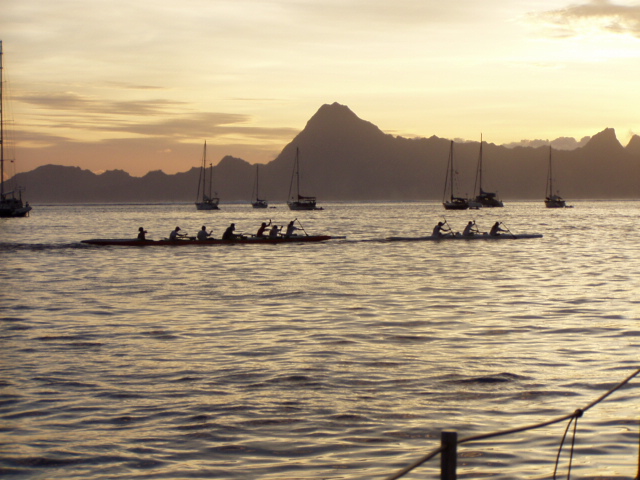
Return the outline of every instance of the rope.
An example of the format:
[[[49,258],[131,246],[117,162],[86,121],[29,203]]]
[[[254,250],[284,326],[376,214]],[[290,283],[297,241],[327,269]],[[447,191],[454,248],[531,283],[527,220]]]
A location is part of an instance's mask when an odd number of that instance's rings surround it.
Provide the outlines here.
[[[578,409],[573,413],[541,423],[485,434],[467,437],[459,440],[458,444],[467,443],[525,431],[536,429],[565,421],[570,420],[562,440],[556,461],[556,465],[553,478],[555,480],[557,467],[563,444],[568,430],[572,422],[574,423],[573,437],[570,454],[568,475],[570,474],[571,462],[573,455],[577,425],[577,420],[589,409],[601,402],[613,393],[621,388],[640,373],[640,369],[638,369],[617,385],[595,400],[582,409]],[[442,451],[443,447],[440,447],[396,473],[390,476],[385,478],[385,480],[395,480],[405,475],[423,463],[429,460]],[[635,480],[640,480],[640,436],[639,438],[639,446],[638,473]]]
[[[638,469],[637,474],[634,480],[640,480],[640,431],[639,431],[638,440],[639,444],[638,445]],[[639,423],[639,428],[640,430],[640,421]]]
[[[437,454],[442,452],[444,448],[442,446],[416,461],[410,465],[390,476],[385,478],[385,480],[395,480],[403,476],[407,473],[416,468],[425,462],[436,456]]]
[[[558,452],[554,469],[553,478],[555,480],[562,450],[568,431],[573,422],[574,428],[572,438],[571,450],[570,450],[567,476],[567,480],[570,478],[570,473],[571,469],[575,443],[576,434],[578,418],[579,418],[583,415],[583,411],[578,409],[572,416],[566,428],[560,444]]]

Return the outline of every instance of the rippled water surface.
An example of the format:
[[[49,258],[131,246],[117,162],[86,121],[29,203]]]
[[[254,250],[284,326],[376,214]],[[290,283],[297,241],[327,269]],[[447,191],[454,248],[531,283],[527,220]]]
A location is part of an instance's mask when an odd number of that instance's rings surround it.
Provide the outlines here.
[[[385,237],[427,235],[445,212],[438,203],[327,204],[324,211],[296,212],[300,223],[309,234],[347,235],[342,239],[317,244],[219,245],[204,247],[93,247],[78,243],[85,238],[132,238],[143,225],[151,238],[163,238],[177,225],[194,234],[204,223],[218,236],[230,222],[249,233],[270,217],[280,225],[296,217],[283,206],[256,212],[246,205],[223,205],[219,212],[197,212],[192,205],[36,206],[30,219],[0,219],[1,298],[0,331],[0,475],[9,479],[172,479],[195,478],[254,479],[383,479],[439,446],[441,430],[454,428],[463,437],[547,421],[583,408],[640,367],[640,253],[639,202],[577,202],[573,209],[551,210],[538,203],[510,203],[502,209],[447,213],[447,221],[458,231],[472,218],[484,229],[499,219],[514,233],[542,233],[542,239],[488,241],[388,242]],[[586,412],[578,424],[572,472],[577,478],[634,478],[638,468],[638,379]],[[462,478],[551,478],[560,441],[567,425],[563,424],[459,446],[458,475]],[[404,478],[438,478],[439,462],[435,458]],[[566,478],[565,459],[559,467]]]

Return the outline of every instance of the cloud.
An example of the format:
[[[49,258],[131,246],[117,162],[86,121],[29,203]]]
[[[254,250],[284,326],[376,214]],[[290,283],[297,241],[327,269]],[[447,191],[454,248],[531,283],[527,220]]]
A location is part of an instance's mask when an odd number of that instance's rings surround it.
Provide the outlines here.
[[[547,11],[541,13],[533,14],[533,18],[548,24],[555,29],[555,36],[570,37],[594,31],[599,31],[614,34],[631,35],[640,39],[640,5],[622,5],[613,3],[608,0],[592,0],[587,3],[572,5],[566,8]]]
[[[275,140],[284,141],[297,134],[298,130],[290,128],[267,128],[248,125],[252,119],[250,115],[219,112],[191,112],[188,103],[162,99],[150,100],[112,101],[87,97],[73,93],[61,93],[57,94],[23,96],[16,99],[47,112],[41,116],[49,121],[55,120],[53,128],[57,130],[70,129],[77,131],[112,133],[118,136],[125,134],[139,136],[172,138],[181,140],[204,139],[214,140],[221,137],[240,136],[248,140]],[[40,143],[48,143],[46,139],[55,140],[55,136],[41,136]]]
[[[84,96],[74,93],[51,93],[44,95],[27,95],[16,97],[16,100],[42,109],[53,110],[63,110],[76,113],[81,112],[88,115],[106,114],[117,115],[129,115],[150,116],[166,113],[168,109],[187,105],[183,102],[172,101],[160,99],[156,100],[132,101],[111,101]]]
[[[123,124],[118,127],[113,126],[104,128],[111,131],[118,131],[122,133],[130,133],[147,136],[180,138],[185,140],[194,138],[213,139],[238,135],[246,139],[271,139],[278,138],[282,140],[289,139],[299,131],[289,128],[273,128],[255,127],[244,125],[251,117],[244,115],[237,114],[201,112],[188,115],[181,115],[151,123],[139,123]]]

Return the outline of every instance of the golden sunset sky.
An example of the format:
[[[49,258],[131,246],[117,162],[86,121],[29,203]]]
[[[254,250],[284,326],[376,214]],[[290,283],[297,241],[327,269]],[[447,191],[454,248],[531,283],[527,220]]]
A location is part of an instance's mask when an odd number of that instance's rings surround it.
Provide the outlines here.
[[[0,18],[0,38],[3,42],[7,129],[15,140],[16,171],[28,171],[44,164],[72,165],[96,171],[122,169],[136,176],[155,170],[176,173],[200,164],[202,144],[207,139],[210,162],[216,163],[225,155],[240,157],[251,163],[272,161],[323,104],[339,102],[390,134],[408,137],[438,137],[478,141],[481,133],[488,142],[504,145],[525,140],[591,136],[611,126],[624,146],[640,128],[640,1],[602,0],[319,0],[3,0]]]

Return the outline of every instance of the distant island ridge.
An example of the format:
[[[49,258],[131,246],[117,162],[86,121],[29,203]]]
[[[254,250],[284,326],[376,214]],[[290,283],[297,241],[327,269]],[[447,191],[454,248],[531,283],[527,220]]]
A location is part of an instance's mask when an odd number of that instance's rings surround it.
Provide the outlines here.
[[[386,134],[373,124],[361,119],[346,106],[336,103],[323,105],[312,117],[301,132],[269,163],[260,166],[260,195],[274,203],[287,201],[296,149],[300,151],[301,194],[317,196],[319,204],[332,201],[413,201],[442,199],[450,140],[436,137],[410,139]],[[76,167],[47,165],[16,175],[10,182],[27,188],[23,197],[31,203],[127,203],[186,202],[195,201],[200,169],[195,167],[185,172],[169,175],[161,171],[152,171],[142,177],[134,177],[119,169],[98,174]],[[613,129],[606,128],[572,150],[553,149],[554,184],[566,200],[591,199],[640,199],[640,137],[634,135],[626,147],[620,144]],[[483,188],[496,193],[503,200],[540,200],[544,198],[550,146],[513,147],[485,142],[483,146]],[[250,201],[255,178],[255,166],[241,159],[226,155],[213,169],[214,187],[222,203]],[[472,197],[479,154],[479,140],[455,143],[454,150],[459,195]]]

